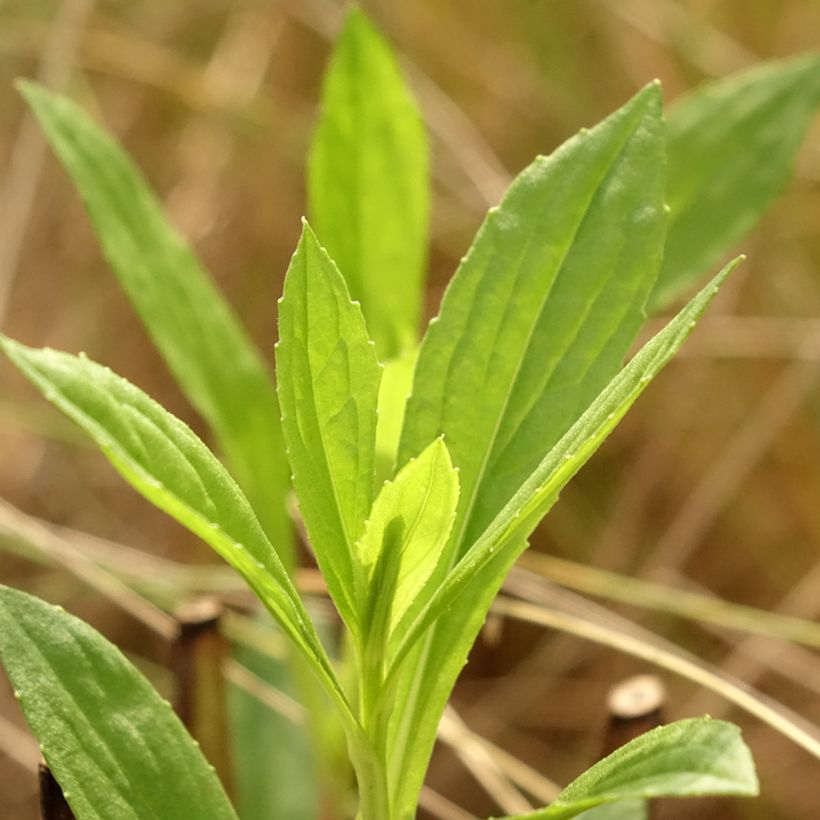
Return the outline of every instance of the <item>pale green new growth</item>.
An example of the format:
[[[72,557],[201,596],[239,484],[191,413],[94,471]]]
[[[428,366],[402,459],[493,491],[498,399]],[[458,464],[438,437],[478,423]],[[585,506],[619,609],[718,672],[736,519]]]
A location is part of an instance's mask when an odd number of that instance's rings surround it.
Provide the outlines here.
[[[270,374],[238,319],[165,215],[161,205],[124,151],[79,106],[30,82],[21,82],[18,86],[37,117],[50,144],[80,192],[108,262],[184,393],[212,428],[247,494],[251,497],[273,543],[286,563],[291,560],[290,537],[284,502],[289,486],[275,393]]]
[[[458,496],[458,478],[443,440],[437,439],[416,458],[410,461],[397,475],[393,481],[385,483],[375,501],[362,537],[357,547],[365,578],[361,598],[372,607],[386,609],[387,637],[412,602],[416,600],[442,557],[454,518]]]
[[[692,797],[706,795],[726,795],[753,796],[758,794],[758,783],[751,754],[741,738],[739,729],[735,725],[708,718],[682,720],[653,730],[628,743],[592,767],[565,788],[552,804],[545,809],[518,816],[510,820],[568,820],[593,807],[624,800],[647,799],[664,796],[677,797]]]
[[[376,414],[380,369],[358,304],[352,303],[344,280],[306,222],[302,236],[289,268],[279,311],[279,341],[276,352],[278,388],[283,417],[282,422],[300,508],[314,551],[336,605],[351,629],[357,628],[355,579],[356,575],[354,544],[361,534],[374,495]]]
[[[670,209],[670,222],[663,263],[651,300],[653,309],[660,309],[694,285],[748,232],[790,178],[794,159],[820,103],[820,56],[814,54],[763,64],[699,88],[672,106],[667,115],[668,182],[667,198]]]
[[[427,142],[423,126],[389,46],[361,11],[350,10],[325,77],[319,123],[311,146],[308,167],[309,213],[318,235],[346,279],[353,297],[362,301],[365,317],[382,359],[397,356],[416,342],[427,249],[429,198]]]
[[[188,820],[236,820],[236,816],[215,773],[169,706],[120,651],[82,621],[27,594],[0,586],[0,656],[25,717],[41,744],[42,754],[60,785],[77,820]]]

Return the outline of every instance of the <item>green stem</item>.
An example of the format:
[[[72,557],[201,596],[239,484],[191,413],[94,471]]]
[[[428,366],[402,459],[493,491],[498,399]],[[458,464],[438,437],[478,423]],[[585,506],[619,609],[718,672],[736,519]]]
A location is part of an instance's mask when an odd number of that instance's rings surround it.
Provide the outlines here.
[[[392,813],[390,804],[386,762],[386,729],[387,717],[382,696],[383,676],[383,659],[382,642],[378,637],[378,630],[369,629],[365,638],[358,642],[356,654],[359,674],[359,720],[361,732],[358,742],[351,744],[351,755],[356,770],[360,799],[358,820],[390,820]]]
[[[386,773],[383,760],[367,735],[364,734],[351,742],[351,756],[356,773],[359,793],[359,808],[356,820],[390,820],[391,816]]]

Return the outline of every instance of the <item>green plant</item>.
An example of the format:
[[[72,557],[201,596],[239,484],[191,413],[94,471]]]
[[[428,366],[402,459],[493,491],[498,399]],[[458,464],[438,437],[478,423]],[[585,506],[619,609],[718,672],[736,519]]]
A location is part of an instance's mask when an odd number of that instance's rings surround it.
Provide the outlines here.
[[[26,82],[23,92],[82,195],[109,261],[186,394],[209,424],[237,480],[192,432],[135,387],[89,359],[1,340],[6,355],[54,403],[84,429],[136,490],[203,539],[241,574],[277,622],[324,693],[315,708],[332,708],[342,722],[357,781],[362,819],[412,818],[442,710],[504,576],[560,493],[683,342],[734,263],[730,264],[622,368],[643,321],[645,304],[662,305],[693,283],[762,211],[788,176],[790,161],[820,96],[818,58],[799,58],[727,81],[673,109],[665,132],[658,84],[648,85],[616,113],[523,171],[482,227],[444,297],[439,314],[417,347],[427,221],[427,157],[423,128],[389,49],[360,11],[350,15],[330,67],[309,169],[310,212],[327,252],[306,222],[286,278],[276,354],[278,400],[261,359],[122,151],[72,103]],[[234,817],[215,777],[167,707],[111,644],[73,618],[19,592],[5,589],[0,594],[1,656],[48,762],[78,817]],[[702,718],[673,724],[638,739],[589,770],[535,817],[571,817],[609,802],[706,793],[755,794],[757,786],[751,759],[734,727]],[[289,462],[310,544],[346,630],[346,641],[328,653],[290,576],[294,561],[285,509]],[[356,672],[346,677],[331,655],[339,651]],[[791,124],[787,136],[768,125],[773,117]],[[728,182],[714,190],[710,183],[718,171]],[[748,173],[764,157],[767,174]],[[377,492],[376,474],[390,478]]]

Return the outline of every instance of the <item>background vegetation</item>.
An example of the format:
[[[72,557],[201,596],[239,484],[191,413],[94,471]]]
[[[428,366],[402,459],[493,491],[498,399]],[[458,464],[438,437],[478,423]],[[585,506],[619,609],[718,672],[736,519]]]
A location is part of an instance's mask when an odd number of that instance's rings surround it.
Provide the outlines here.
[[[30,344],[85,351],[133,381],[202,433],[108,271],[73,188],[48,152],[11,84],[14,76],[39,76],[98,112],[134,156],[271,361],[276,300],[305,208],[304,165],[328,44],[338,27],[342,5],[331,0],[202,0],[197,3],[7,0],[0,7],[0,314],[4,331]],[[820,613],[820,470],[820,182],[820,127],[807,138],[788,189],[741,248],[749,256],[683,352],[564,495],[534,540],[538,552],[805,619],[804,640],[819,644],[811,623]],[[667,101],[698,83],[767,59],[817,48],[820,3],[804,0],[519,0],[374,2],[362,3],[400,50],[432,136],[435,192],[428,306],[433,308],[487,208],[498,200],[512,174],[583,126],[594,124],[655,76],[662,80]],[[115,596],[93,591],[94,567],[59,549],[66,532],[39,529],[33,517],[100,537],[92,545],[111,559],[108,541],[125,543],[160,559],[211,562],[208,549],[137,497],[61,418],[4,366],[0,394],[0,578],[71,608],[140,659],[160,687],[169,687],[166,643]],[[464,724],[562,784],[599,755],[607,689],[623,676],[653,668],[644,662],[561,633],[497,618],[491,620],[456,693],[455,706]],[[702,623],[705,603],[665,594],[655,604],[686,609],[701,620],[618,603],[621,613],[771,696],[809,721],[820,722],[820,659],[805,646]],[[675,806],[676,816],[813,819],[819,799],[817,760],[778,733],[694,684],[670,674],[668,718],[708,712],[740,722],[758,761],[763,794],[759,801]],[[6,684],[0,690],[0,804],[3,817],[34,817],[36,747],[26,734]],[[573,565],[540,564],[532,554],[511,580],[518,592],[572,614],[597,617],[592,604],[566,594],[556,583],[610,596],[624,592],[624,584]],[[499,792],[477,788],[464,735],[453,722],[460,754],[442,742],[429,781],[432,790],[477,814],[498,813]],[[168,605],[184,599],[184,584],[164,586]],[[144,577],[152,571],[142,558],[118,553]],[[766,630],[773,622],[755,614],[751,625]],[[648,602],[646,588],[628,594]],[[33,564],[34,549],[49,559]]]

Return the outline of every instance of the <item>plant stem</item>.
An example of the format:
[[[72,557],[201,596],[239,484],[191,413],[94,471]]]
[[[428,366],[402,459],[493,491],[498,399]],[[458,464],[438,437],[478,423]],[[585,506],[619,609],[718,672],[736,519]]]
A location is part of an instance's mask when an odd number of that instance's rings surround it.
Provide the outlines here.
[[[370,737],[363,735],[350,743],[351,756],[357,776],[359,795],[359,808],[356,820],[390,820],[391,816],[385,767],[382,759],[373,745]]]
[[[390,820],[392,813],[390,804],[386,762],[386,711],[383,696],[383,641],[379,639],[381,632],[369,628],[366,638],[358,643],[356,652],[359,688],[359,720],[361,728],[361,735],[357,744],[351,744],[351,753],[358,780],[360,805],[357,820]]]

